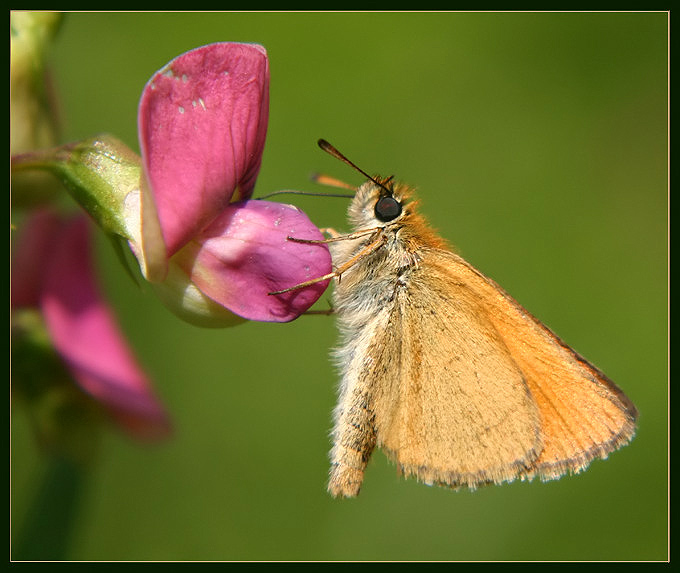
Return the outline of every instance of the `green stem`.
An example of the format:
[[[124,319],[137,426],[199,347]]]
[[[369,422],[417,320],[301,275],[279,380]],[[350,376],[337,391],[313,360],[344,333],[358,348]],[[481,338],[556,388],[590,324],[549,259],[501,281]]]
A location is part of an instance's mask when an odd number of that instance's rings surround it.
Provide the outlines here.
[[[13,547],[12,560],[66,560],[84,488],[86,472],[86,467],[82,464],[61,456],[50,456],[45,476],[29,509],[22,528]]]
[[[85,210],[107,233],[119,235],[129,240],[139,234],[139,200],[130,202],[129,198],[139,196],[142,174],[142,159],[115,137],[103,134],[85,140],[74,142],[53,148],[33,151],[13,156],[11,160],[11,172],[14,177],[33,171],[46,171],[57,177],[64,185],[71,195]]]
[[[12,173],[17,173],[32,170],[41,170],[52,171],[58,163],[67,161],[71,146],[64,146],[60,148],[52,148],[34,151],[18,154],[11,156],[11,169]]]

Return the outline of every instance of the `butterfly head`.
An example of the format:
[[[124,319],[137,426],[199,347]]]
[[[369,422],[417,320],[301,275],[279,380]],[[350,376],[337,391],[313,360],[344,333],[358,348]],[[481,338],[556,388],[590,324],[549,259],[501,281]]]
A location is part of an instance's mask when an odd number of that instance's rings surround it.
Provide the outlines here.
[[[375,177],[366,182],[358,188],[355,196],[349,208],[349,219],[356,228],[384,227],[399,223],[410,211],[409,207],[412,190],[407,186],[394,181],[392,177],[385,178]]]

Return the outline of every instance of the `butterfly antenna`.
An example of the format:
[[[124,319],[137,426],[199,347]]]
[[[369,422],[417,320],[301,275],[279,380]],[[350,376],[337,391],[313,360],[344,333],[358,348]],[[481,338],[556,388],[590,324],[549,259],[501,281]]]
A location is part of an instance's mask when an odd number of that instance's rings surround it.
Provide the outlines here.
[[[310,196],[321,197],[333,197],[351,199],[356,196],[353,194],[329,193],[322,193],[292,190],[278,190],[256,198],[254,199],[259,200],[263,200],[269,198],[273,196],[284,194],[289,194]]]
[[[393,196],[393,192],[387,188],[385,184],[380,182],[360,168],[340,152],[331,144],[327,141],[323,139],[319,139],[318,142],[319,147],[326,152],[345,163],[363,175],[371,181],[383,189],[389,196]],[[391,180],[393,176],[386,180],[386,182]]]

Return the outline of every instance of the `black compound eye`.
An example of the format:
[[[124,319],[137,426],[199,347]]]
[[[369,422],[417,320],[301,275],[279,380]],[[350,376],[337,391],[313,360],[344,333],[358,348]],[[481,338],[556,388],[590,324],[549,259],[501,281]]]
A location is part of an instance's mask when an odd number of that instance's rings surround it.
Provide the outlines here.
[[[379,199],[376,204],[374,210],[376,218],[383,222],[388,222],[393,220],[401,214],[402,210],[401,203],[391,196],[384,196]]]

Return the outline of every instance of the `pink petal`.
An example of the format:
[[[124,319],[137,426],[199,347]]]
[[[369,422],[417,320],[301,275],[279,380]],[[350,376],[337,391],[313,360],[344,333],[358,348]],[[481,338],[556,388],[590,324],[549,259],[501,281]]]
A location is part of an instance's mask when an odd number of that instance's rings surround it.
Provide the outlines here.
[[[238,315],[251,320],[285,322],[292,320],[308,309],[322,294],[328,285],[328,279],[278,296],[269,294],[327,274],[331,271],[331,256],[325,244],[305,244],[288,241],[287,236],[304,239],[320,240],[324,237],[303,212],[289,205],[265,201],[252,200],[229,205],[219,217],[179,255],[184,260],[178,263],[184,266],[194,282],[202,292]]]
[[[88,219],[80,215],[63,226],[46,269],[42,300],[42,308],[46,323],[57,351],[62,355],[80,386],[87,392],[110,409],[125,422],[126,426],[139,437],[155,438],[164,435],[169,429],[169,423],[165,412],[152,392],[149,382],[126,344],[111,311],[102,299],[94,280]]]
[[[42,209],[33,212],[20,224],[18,234],[12,251],[11,270],[11,304],[12,308],[27,307],[38,307],[46,260],[57,236],[61,221],[56,212],[46,209]]]
[[[210,222],[229,202],[238,186],[241,198],[250,198],[261,161],[267,126],[269,102],[269,68],[265,48],[254,44],[216,43],[190,51],[178,57],[154,75],[144,89],[138,111],[139,139],[146,171],[154,196],[169,257]]]

